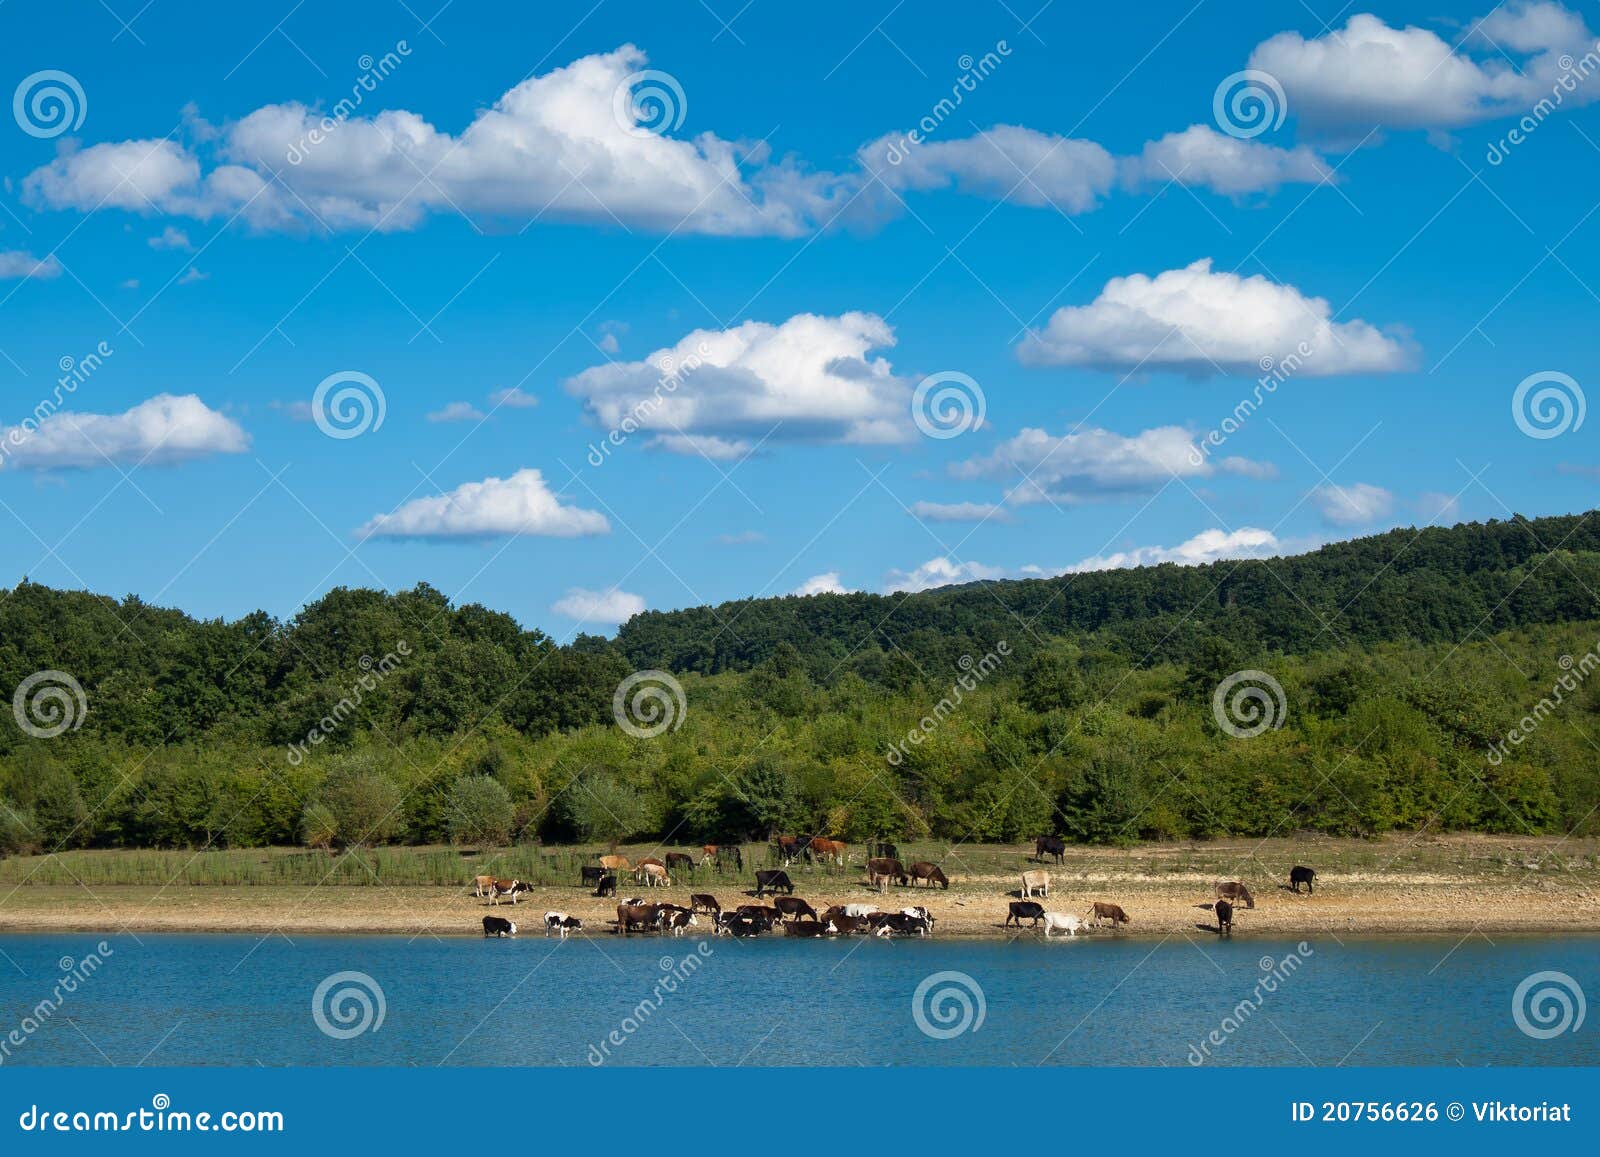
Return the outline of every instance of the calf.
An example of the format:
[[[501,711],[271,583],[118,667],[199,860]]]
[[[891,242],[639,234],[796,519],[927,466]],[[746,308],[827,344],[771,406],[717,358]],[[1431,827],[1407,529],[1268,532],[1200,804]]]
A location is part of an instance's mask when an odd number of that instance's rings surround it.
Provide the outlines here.
[[[928,862],[917,862],[910,867],[910,875],[913,883],[924,880],[930,886],[938,884],[948,891],[949,881],[938,865]]]
[[[702,912],[715,916],[721,912],[720,904],[712,894],[691,894],[691,911]]]
[[[1114,930],[1117,925],[1130,922],[1130,919],[1121,907],[1113,903],[1095,901],[1090,910],[1094,925],[1098,927],[1102,918],[1111,919]]]
[[[671,886],[671,879],[665,866],[659,863],[646,862],[640,864],[635,873],[637,881],[651,887],[658,886]]]
[[[758,899],[767,891],[782,891],[786,894],[793,895],[794,887],[787,873],[781,870],[757,870],[755,874],[757,887],[755,894]]]
[[[595,897],[614,897],[618,889],[617,877],[613,874],[603,875],[594,893]]]
[[[1046,912],[1043,917],[1045,938],[1049,938],[1053,930],[1064,931],[1071,937],[1075,937],[1076,932],[1084,927],[1083,921],[1076,915],[1056,912]]]
[[[789,936],[804,937],[818,937],[837,933],[837,927],[831,922],[824,923],[814,920],[797,920],[785,925],[785,934]]]
[[[1316,873],[1312,868],[1304,866],[1296,866],[1291,869],[1290,878],[1290,887],[1292,891],[1298,894],[1302,883],[1306,885],[1307,893],[1314,893],[1313,883]]]
[[[801,898],[789,896],[775,898],[774,905],[778,911],[785,917],[796,919],[802,917],[815,921],[819,919],[817,912],[810,904]]]
[[[515,936],[517,929],[515,923],[500,917],[486,915],[482,922],[485,937],[500,937]]]
[[[870,886],[877,887],[882,892],[886,892],[891,879],[902,886],[908,885],[909,877],[904,865],[896,858],[888,857],[876,857],[868,860],[866,866]]]
[[[1021,874],[1021,898],[1026,899],[1031,898],[1035,891],[1044,897],[1048,899],[1049,885],[1049,874],[1042,870],[1026,871]]]
[[[1232,904],[1225,900],[1218,900],[1214,906],[1214,911],[1217,918],[1218,928],[1218,934],[1224,936],[1231,935],[1234,911]]]
[[[1037,928],[1045,913],[1043,906],[1037,902],[1025,901],[1018,901],[1009,903],[1009,913],[1004,925],[1009,926],[1014,920],[1020,929],[1022,919],[1031,919],[1033,923],[1032,927]]]
[[[1242,882],[1218,882],[1215,886],[1215,898],[1240,901],[1248,908],[1254,909],[1254,900],[1248,889]]]

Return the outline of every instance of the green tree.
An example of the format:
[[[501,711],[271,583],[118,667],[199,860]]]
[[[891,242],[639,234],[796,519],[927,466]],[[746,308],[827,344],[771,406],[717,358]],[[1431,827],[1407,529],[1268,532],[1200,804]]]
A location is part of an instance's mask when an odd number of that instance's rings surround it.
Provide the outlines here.
[[[509,793],[498,780],[488,775],[458,777],[451,789],[447,806],[449,835],[453,844],[505,845],[509,840],[514,818],[514,809]]]

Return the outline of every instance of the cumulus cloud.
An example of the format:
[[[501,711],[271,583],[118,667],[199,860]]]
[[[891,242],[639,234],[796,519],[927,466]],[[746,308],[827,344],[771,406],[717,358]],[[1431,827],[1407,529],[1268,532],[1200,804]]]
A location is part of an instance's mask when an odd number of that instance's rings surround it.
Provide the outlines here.
[[[1038,502],[1074,503],[1156,489],[1173,478],[1209,477],[1218,470],[1258,477],[1270,467],[1234,457],[1214,464],[1199,451],[1195,434],[1179,426],[1150,428],[1130,437],[1092,427],[1057,437],[1040,428],[1027,428],[1001,443],[991,453],[953,464],[951,474],[961,479],[995,479],[1013,485],[1007,500],[1016,505]]]
[[[356,531],[359,537],[428,538],[451,539],[524,535],[578,537],[609,533],[609,521],[598,512],[562,504],[543,479],[540,470],[525,467],[508,478],[489,477],[480,482],[466,483],[445,494],[409,500],[392,513],[375,516]]]
[[[576,621],[610,625],[620,624],[646,609],[645,600],[640,596],[614,588],[603,591],[574,587],[567,590],[566,595],[552,604],[551,611]]]
[[[1226,559],[1270,557],[1280,552],[1281,543],[1271,531],[1245,526],[1237,530],[1208,529],[1175,546],[1146,546],[1090,557],[1068,567],[1061,574],[1175,563],[1181,565],[1198,565]]]
[[[1285,150],[1257,140],[1239,139],[1199,124],[1147,143],[1141,153],[1122,161],[1123,179],[1131,188],[1174,181],[1190,187],[1203,187],[1229,197],[1273,191],[1288,183],[1315,183],[1331,179],[1333,170],[1307,145]]]
[[[1210,258],[1150,277],[1141,273],[1109,280],[1093,303],[1059,308],[1042,330],[1030,334],[1017,349],[1022,362],[1032,365],[1080,365],[1115,371],[1171,370],[1202,378],[1216,373],[1257,375],[1265,358],[1280,359],[1301,350],[1298,376],[1397,371],[1411,364],[1409,344],[1361,320],[1335,322],[1327,299],[1305,296],[1298,288],[1254,276],[1213,272]]]
[[[1551,95],[1572,66],[1562,56],[1581,58],[1594,49],[1595,38],[1579,15],[1553,2],[1525,2],[1498,6],[1453,47],[1431,30],[1410,26],[1396,29],[1371,13],[1351,16],[1345,27],[1308,39],[1295,32],[1283,32],[1255,47],[1248,66],[1272,74],[1283,87],[1290,111],[1311,131],[1342,136],[1380,126],[1402,129],[1448,130],[1502,116],[1523,114]],[[1600,87],[1571,76],[1559,103],[1578,106],[1600,98]]]
[[[51,279],[60,275],[62,268],[57,259],[52,255],[39,259],[24,251],[0,251],[0,280],[35,279]]]
[[[494,406],[517,409],[537,407],[539,403],[539,397],[524,392],[520,387],[511,387],[495,391],[490,396],[490,401]]]
[[[447,423],[484,420],[487,416],[470,402],[456,401],[447,404],[439,410],[430,412],[426,416],[426,420],[431,423]]]
[[[187,251],[192,248],[191,243],[186,233],[182,230],[169,225],[159,234],[148,239],[149,246],[154,249],[169,249]]]
[[[1358,483],[1348,486],[1326,485],[1316,488],[1312,493],[1312,498],[1325,520],[1332,525],[1343,527],[1370,525],[1388,516],[1394,508],[1394,495],[1386,489],[1367,483]]]
[[[999,504],[978,502],[938,503],[927,501],[916,501],[909,509],[916,518],[938,522],[955,522],[1012,521],[1012,515]]]
[[[1052,135],[1020,126],[998,125],[974,137],[944,141],[926,141],[901,148],[907,134],[890,134],[862,147],[857,154],[860,165],[890,189],[923,191],[953,187],[962,192],[1034,207],[1052,206],[1074,215],[1094,209],[1115,184],[1118,166],[1110,153],[1096,142]]]
[[[524,222],[532,218],[724,235],[795,235],[808,231],[837,194],[835,178],[770,161],[766,147],[721,139],[709,132],[684,140],[648,131],[630,99],[629,79],[646,65],[645,54],[630,44],[524,80],[473,117],[456,136],[413,112],[396,108],[331,124],[323,111],[293,101],[258,108],[199,144],[209,155],[210,170],[195,151],[176,141],[123,141],[65,153],[25,179],[25,190],[37,204],[90,211],[97,205],[206,218],[240,211],[257,227],[405,230],[434,214],[459,212]]]
[[[0,463],[23,469],[77,469],[116,464],[167,466],[214,454],[244,452],[250,441],[237,422],[206,406],[196,395],[159,394],[118,415],[57,411],[39,421],[0,429]]]
[[[812,576],[804,581],[800,586],[794,589],[791,593],[798,596],[809,596],[821,594],[840,594],[847,593],[847,588],[841,583],[840,572],[832,571]]]
[[[1005,569],[976,562],[957,562],[944,555],[927,560],[910,571],[891,570],[884,589],[888,592],[916,592],[954,584],[1005,578]]]
[[[752,321],[728,330],[698,330],[642,361],[609,363],[586,370],[567,381],[566,390],[582,400],[594,424],[626,434],[644,432],[651,436],[650,445],[676,453],[701,453],[720,459],[744,456],[763,438],[846,443],[887,443],[909,440],[912,430],[909,410],[910,384],[894,375],[886,359],[868,356],[868,350],[894,345],[893,330],[875,314],[852,312],[836,317],[799,314],[778,325]]]

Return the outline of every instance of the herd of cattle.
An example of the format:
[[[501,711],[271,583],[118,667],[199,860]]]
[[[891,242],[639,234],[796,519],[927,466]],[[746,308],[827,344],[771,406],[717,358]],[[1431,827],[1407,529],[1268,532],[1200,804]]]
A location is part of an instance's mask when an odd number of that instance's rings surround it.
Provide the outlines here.
[[[785,868],[756,869],[753,898],[771,903],[741,904],[726,910],[711,893],[692,893],[689,906],[632,896],[616,904],[615,932],[620,935],[647,933],[681,936],[706,918],[711,934],[751,937],[780,930],[791,937],[932,935],[936,919],[924,905],[885,911],[865,903],[833,904],[820,910],[795,894],[795,886]],[[580,885],[594,888],[594,897],[616,897],[622,873],[645,887],[671,886],[673,872],[693,876],[697,867],[742,871],[744,859],[738,846],[705,845],[698,863],[686,852],[668,852],[663,859],[645,858],[634,864],[625,855],[603,855],[581,869]],[[1033,897],[1049,900],[1050,873],[1031,869],[1021,874],[1017,901],[1011,902],[1003,927],[1042,929],[1045,939],[1058,932],[1074,937],[1078,931],[1109,922],[1114,933],[1132,920],[1119,904],[1095,900],[1083,914],[1050,911]],[[950,880],[937,864],[923,861],[904,866],[892,844],[874,844],[865,863],[868,886],[885,894],[891,884],[949,888]],[[773,846],[786,867],[798,861],[845,864],[848,848],[841,842],[812,837],[777,837]],[[1256,901],[1245,883],[1226,881],[1215,884],[1212,908],[1218,935],[1231,935],[1238,904],[1253,910]],[[515,906],[532,884],[487,875],[475,877],[473,893],[495,907],[506,897]],[[543,916],[544,934],[565,937],[584,930],[582,920],[563,911],[548,911]],[[1064,863],[1065,843],[1056,837],[1041,837],[1035,844],[1035,861]],[[481,920],[485,937],[515,936],[517,923],[495,914]],[[1290,872],[1289,891],[1312,890],[1316,874],[1310,867],[1296,866]]]

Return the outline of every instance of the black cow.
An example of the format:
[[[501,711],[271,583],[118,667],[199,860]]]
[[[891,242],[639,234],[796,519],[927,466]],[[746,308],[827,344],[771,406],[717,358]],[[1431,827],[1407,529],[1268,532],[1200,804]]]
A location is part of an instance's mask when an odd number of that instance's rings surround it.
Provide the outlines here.
[[[751,905],[740,905],[736,911],[736,916],[759,925],[763,931],[770,931],[775,924],[779,923],[781,915],[775,907]]]
[[[618,888],[618,881],[616,875],[608,873],[601,877],[594,895],[598,897],[616,896]]]
[[[665,865],[669,873],[681,873],[692,877],[695,871],[696,863],[691,855],[681,852],[668,852],[665,856]]]
[[[1046,855],[1053,856],[1056,863],[1061,865],[1064,861],[1065,842],[1057,836],[1041,836],[1036,839],[1035,854],[1036,861],[1042,862]]]
[[[691,910],[716,915],[721,912],[721,906],[713,894],[691,894]]]
[[[608,870],[597,865],[592,866],[584,866],[580,867],[582,886],[587,887],[591,886],[598,887],[608,874]]]
[[[869,845],[868,858],[899,859],[898,848],[890,843],[874,843]]]
[[[1033,923],[1032,927],[1037,928],[1045,910],[1040,903],[1029,901],[1010,902],[1009,909],[1009,914],[1005,923],[1007,927],[1015,920],[1020,929],[1022,919],[1031,919]]]
[[[1312,868],[1304,866],[1296,866],[1291,869],[1290,878],[1291,891],[1298,893],[1300,884],[1305,883],[1308,893],[1314,893],[1313,883],[1316,873]]]
[[[509,920],[496,916],[484,916],[482,923],[485,937],[502,937],[515,936],[517,929],[515,923]]]
[[[794,886],[786,872],[782,870],[757,870],[755,874],[757,886],[755,894],[759,899],[768,889],[775,892],[780,890],[789,895],[793,894]]]
[[[1219,936],[1231,935],[1233,924],[1234,909],[1232,904],[1226,900],[1217,900],[1214,906],[1214,911],[1217,918]]]

